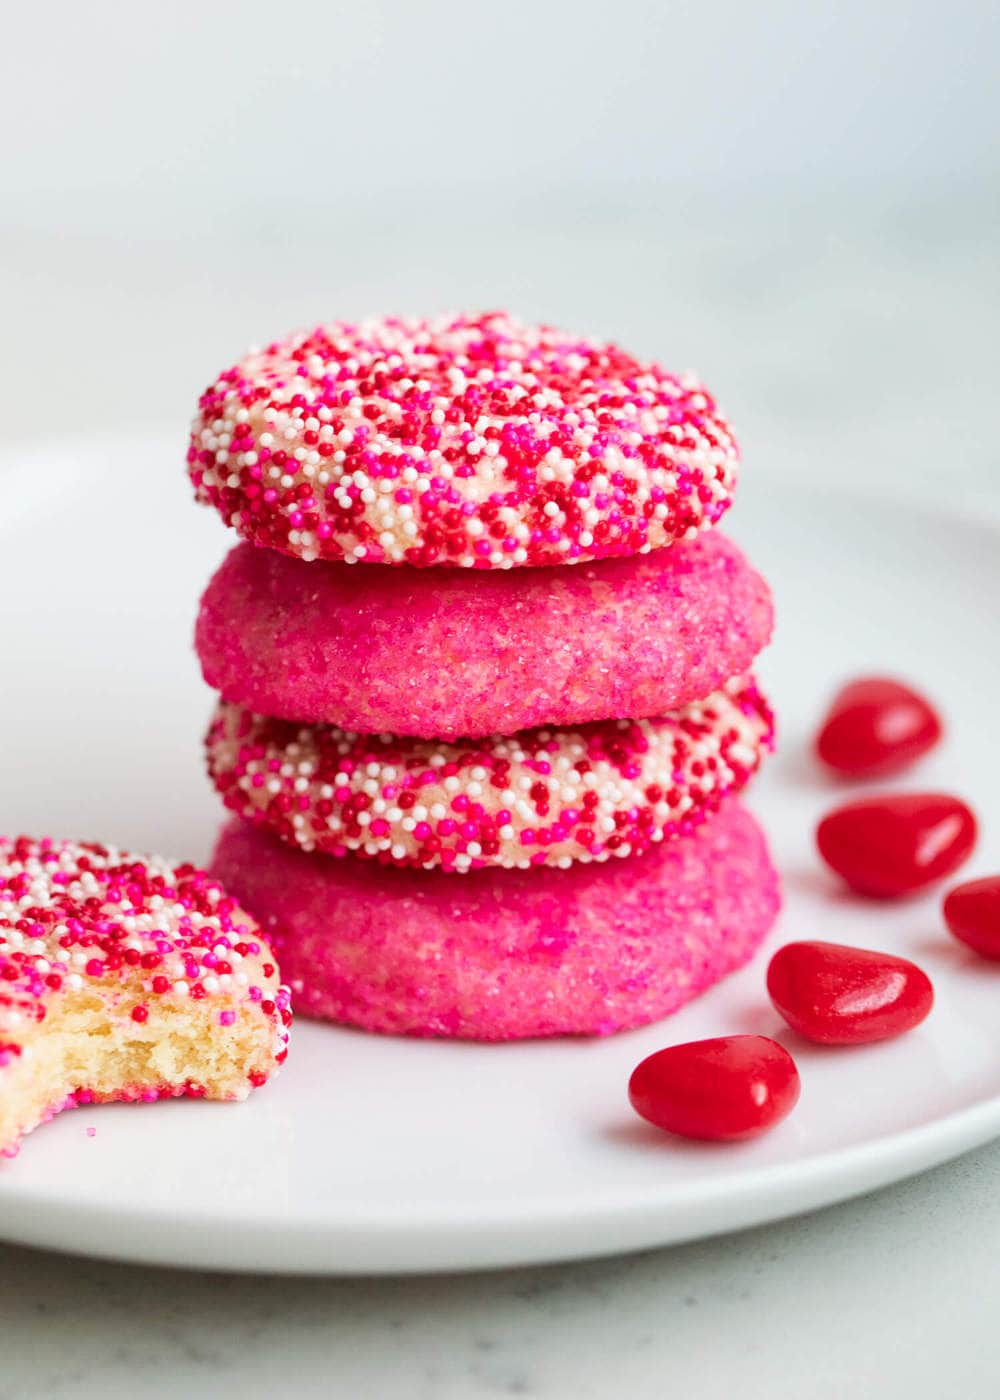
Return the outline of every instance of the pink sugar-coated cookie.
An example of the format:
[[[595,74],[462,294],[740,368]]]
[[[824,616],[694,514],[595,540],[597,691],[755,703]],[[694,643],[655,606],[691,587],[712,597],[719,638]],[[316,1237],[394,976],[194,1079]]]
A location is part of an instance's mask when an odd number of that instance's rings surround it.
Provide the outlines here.
[[[690,376],[677,376],[607,343],[489,313],[429,320],[390,318],[330,323],[257,349],[219,376],[201,397],[190,440],[187,465],[197,496],[250,542],[309,560],[499,568],[631,555],[690,537],[717,521],[730,503],[739,459],[731,430],[706,390]]]
[[[291,1016],[288,989],[280,985],[275,957],[256,924],[212,878],[189,865],[171,866],[158,858],[133,856],[103,845],[0,837],[0,1155],[13,1155],[24,1135],[62,1109],[81,1103],[152,1100],[183,1095],[238,1100],[266,1081],[286,1058]]]
[[[751,815],[733,800],[696,832],[630,860],[558,870],[484,870],[463,878],[302,853],[245,823],[235,820],[223,830],[211,869],[256,915],[277,949],[300,1013],[380,1032],[496,1040],[564,1034],[603,1034],[640,1025],[669,1014],[749,959],[775,920],[780,903],[778,880],[762,832]]]
[[[328,725],[307,726],[261,716],[222,700],[205,739],[209,773],[229,809],[303,849],[340,857],[352,852],[389,863],[462,873],[486,866],[557,866],[627,857],[689,831],[750,780],[773,741],[773,713],[752,677],[737,677],[710,696],[656,719],[605,721],[575,728],[542,728],[490,739],[455,743],[356,734]]]
[[[245,544],[233,550],[213,577],[202,599],[195,640],[206,681],[227,699],[259,713],[297,721],[330,723],[361,733],[391,733],[443,739],[508,734],[545,724],[568,725],[623,716],[656,716],[709,694],[731,676],[744,673],[771,636],[773,613],[769,587],[732,542],[714,530],[691,542],[631,559],[606,560],[577,566],[497,572],[364,568],[321,562],[310,564]]]

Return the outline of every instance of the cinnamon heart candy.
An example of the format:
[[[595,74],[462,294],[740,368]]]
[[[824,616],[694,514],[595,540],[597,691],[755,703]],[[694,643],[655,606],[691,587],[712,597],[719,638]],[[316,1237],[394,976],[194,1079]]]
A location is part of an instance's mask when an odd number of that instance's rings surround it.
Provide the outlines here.
[[[821,941],[801,941],[784,945],[772,958],[767,971],[767,988],[774,1006],[793,1029],[809,1040],[830,1045],[855,1045],[894,1038],[921,1023],[931,1011],[934,997],[932,984],[924,972],[911,961],[887,953]]]
[[[1000,961],[1000,874],[963,883],[949,892],[944,901],[943,911],[947,926],[954,936],[985,958]]]
[[[830,812],[818,825],[816,837],[820,855],[856,892],[874,898],[894,898],[913,893],[950,875],[970,856],[977,836],[976,819],[967,805],[952,795],[936,793],[906,793],[875,796],[842,805]]]
[[[647,1121],[667,1131],[688,1138],[717,1141],[737,1141],[757,1136],[783,1119],[797,1103],[800,1090],[799,1074],[791,1055],[777,1042],[759,1035],[734,1035],[675,1045],[659,1051],[643,1060],[630,1076],[629,1099],[636,1112]]]
[[[901,771],[933,747],[942,735],[942,723],[936,711],[919,692],[893,679],[870,676],[845,685],[833,699],[816,739],[816,750],[821,760],[838,774],[859,778],[887,775]]]

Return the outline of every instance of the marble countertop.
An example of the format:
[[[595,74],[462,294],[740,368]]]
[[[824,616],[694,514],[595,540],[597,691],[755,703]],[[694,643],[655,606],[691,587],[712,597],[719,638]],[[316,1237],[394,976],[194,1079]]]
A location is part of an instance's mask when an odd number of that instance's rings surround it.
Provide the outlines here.
[[[878,481],[887,490],[997,491],[999,476],[990,406],[995,399],[995,310],[1000,264],[985,194],[942,202],[756,207],[720,219],[708,206],[671,221],[647,211],[624,220],[600,209],[464,216],[450,242],[418,229],[399,262],[390,227],[358,227],[287,253],[274,229],[244,230],[243,241],[96,235],[68,240],[53,232],[0,229],[0,295],[7,331],[3,444],[71,432],[176,421],[179,445],[197,389],[247,342],[329,311],[351,315],[371,307],[503,304],[585,328],[612,330],[628,345],[700,368],[741,428],[748,457],[784,471]],[[50,1396],[255,1396],[284,1388],[300,1394],[439,1400],[479,1396],[768,1398],[841,1399],[846,1394],[969,1400],[995,1395],[1000,1384],[1000,1143],[916,1179],[808,1217],[734,1236],[631,1258],[470,1277],[356,1281],[203,1276],[78,1260],[0,1246],[0,1400]]]

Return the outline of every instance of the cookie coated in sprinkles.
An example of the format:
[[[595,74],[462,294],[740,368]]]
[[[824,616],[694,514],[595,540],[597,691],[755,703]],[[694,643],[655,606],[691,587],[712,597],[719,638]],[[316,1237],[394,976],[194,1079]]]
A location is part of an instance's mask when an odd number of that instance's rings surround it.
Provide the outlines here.
[[[291,1019],[289,989],[279,985],[278,971],[256,925],[208,874],[186,863],[174,867],[156,857],[137,857],[104,845],[24,837],[0,838],[0,1074],[23,1055],[25,1033],[44,1021],[53,999],[91,986],[108,997],[110,1009],[119,992],[142,993],[129,1015],[142,1024],[158,998],[218,1001],[220,1027],[234,1024],[234,1005],[252,1004],[271,1025],[274,1069],[286,1059]],[[269,1076],[254,1072],[250,1083],[262,1083]]]
[[[450,743],[383,736],[360,736],[334,726],[298,724],[257,715],[231,702],[220,702],[206,740],[210,775],[229,809],[302,849],[338,856],[354,853],[398,865],[463,872],[488,866],[558,866],[629,856],[689,830],[716,810],[724,797],[744,787],[773,743],[773,713],[752,678],[740,676],[710,696],[658,719],[604,721],[571,729],[542,728],[484,740]]]
[[[731,429],[699,381],[640,360],[615,345],[492,313],[425,320],[388,317],[354,324],[339,320],[271,343],[222,373],[201,397],[186,460],[196,495],[250,542],[304,559],[492,568],[569,563],[641,553],[688,538],[717,522],[731,502],[739,456]]]

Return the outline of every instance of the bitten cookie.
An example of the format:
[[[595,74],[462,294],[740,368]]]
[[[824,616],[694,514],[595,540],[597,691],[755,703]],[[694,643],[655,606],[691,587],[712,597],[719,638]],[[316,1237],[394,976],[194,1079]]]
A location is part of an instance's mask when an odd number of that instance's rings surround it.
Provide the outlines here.
[[[778,882],[762,832],[753,818],[734,801],[694,833],[629,860],[557,870],[482,870],[463,878],[302,853],[240,820],[224,828],[211,869],[257,916],[279,954],[300,1012],[378,1032],[494,1040],[565,1034],[604,1034],[664,1017],[749,959],[771,926],[780,904]]]
[[[732,676],[744,673],[770,638],[773,618],[770,590],[733,542],[713,530],[693,541],[638,557],[582,564],[574,569],[544,568],[509,571],[419,570],[303,561],[244,544],[231,551],[202,597],[195,642],[207,683],[229,700],[262,715],[335,725],[361,733],[393,733],[447,739],[506,734],[541,725],[571,725],[618,717],[659,715],[706,696]]]
[[[250,542],[308,560],[335,559],[416,566],[447,565],[488,568],[556,564],[644,552],[685,539],[718,521],[730,502],[737,474],[737,448],[728,424],[701,383],[639,360],[616,345],[493,313],[428,320],[391,318],[332,323],[276,341],[223,372],[201,397],[186,460],[196,495]]]
[[[210,775],[229,809],[305,850],[343,856],[350,852],[401,865],[461,872],[486,866],[564,865],[633,855],[659,842],[686,833],[750,780],[773,741],[773,715],[752,678],[740,677],[705,699],[657,719],[605,721],[573,729],[542,728],[485,740],[454,743],[355,734],[330,726],[304,726],[255,714],[222,701],[205,740]]]
[[[286,1057],[290,1016],[288,989],[280,985],[275,958],[255,922],[203,871],[98,845],[23,838],[0,839],[0,1154],[13,1155],[24,1135],[62,1109],[81,1103],[150,1100],[184,1095],[238,1101],[269,1078]]]

